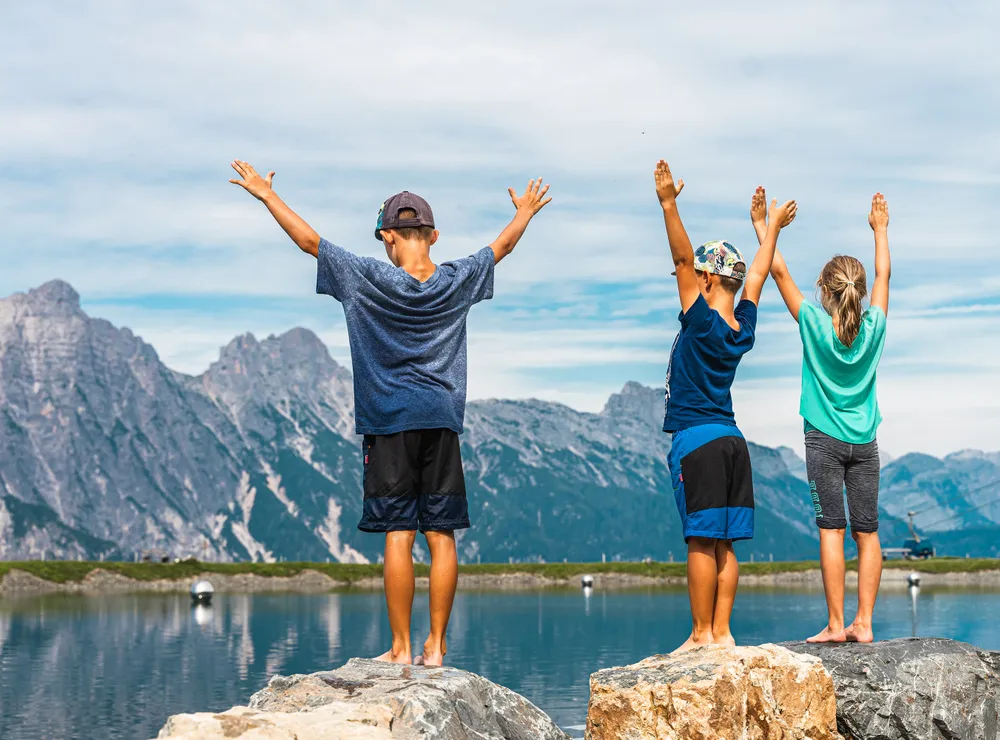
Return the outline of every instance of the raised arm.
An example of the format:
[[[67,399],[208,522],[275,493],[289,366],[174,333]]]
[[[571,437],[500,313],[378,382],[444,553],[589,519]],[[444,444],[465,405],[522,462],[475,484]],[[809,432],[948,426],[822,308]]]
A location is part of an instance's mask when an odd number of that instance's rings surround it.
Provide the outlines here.
[[[664,160],[659,160],[654,173],[657,194],[661,206],[677,282],[682,311],[686,313],[697,299],[700,293],[694,267],[694,257],[692,245],[677,210],[676,199],[685,185],[682,179],[675,184],[668,165]]]
[[[775,249],[770,272],[789,311],[797,322],[799,309],[804,298],[790,274],[786,264],[779,250]],[[762,244],[767,234],[767,219],[766,196],[763,186],[758,186],[751,203],[751,218],[759,243]],[[794,208],[782,224],[782,229],[794,220],[796,213]]]
[[[242,179],[230,179],[229,182],[240,186],[256,198],[265,204],[271,214],[296,245],[303,251],[317,257],[320,238],[317,232],[283,202],[272,189],[271,184],[275,173],[270,171],[266,177],[261,177],[250,164],[244,161],[235,160],[230,164]]]
[[[510,254],[526,230],[528,224],[535,214],[551,201],[551,197],[545,197],[549,187],[548,183],[542,187],[542,178],[530,181],[524,194],[518,197],[513,187],[507,190],[516,210],[515,217],[500,234],[490,246],[494,253],[495,264],[500,262],[504,257]]]
[[[873,197],[871,210],[869,216],[869,223],[873,230],[875,242],[875,278],[871,295],[871,305],[881,308],[883,313],[887,314],[889,298],[889,284],[891,273],[891,266],[887,232],[889,221],[889,213],[884,196],[880,193],[876,193]]]
[[[771,202],[768,212],[766,231],[747,274],[742,299],[758,304],[764,283],[770,271],[775,254],[778,235],[781,229],[793,220],[797,209],[797,204],[791,200],[778,207],[776,199]]]

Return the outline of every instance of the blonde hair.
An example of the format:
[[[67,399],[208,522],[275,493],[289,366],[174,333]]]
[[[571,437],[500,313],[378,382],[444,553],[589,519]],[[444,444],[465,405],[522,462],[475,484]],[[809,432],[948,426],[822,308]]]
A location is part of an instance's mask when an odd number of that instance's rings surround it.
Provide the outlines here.
[[[820,274],[817,285],[821,290],[821,301],[824,308],[836,321],[837,336],[845,346],[851,347],[860,330],[863,310],[862,301],[867,295],[867,282],[865,269],[862,263],[852,256],[837,255],[826,264]]]

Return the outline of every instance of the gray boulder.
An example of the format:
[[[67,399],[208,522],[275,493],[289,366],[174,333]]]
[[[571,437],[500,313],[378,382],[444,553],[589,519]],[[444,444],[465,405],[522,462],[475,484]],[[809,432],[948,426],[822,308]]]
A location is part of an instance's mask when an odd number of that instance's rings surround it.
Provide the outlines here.
[[[171,716],[158,737],[176,740],[210,740],[239,737],[270,738],[353,738],[368,740],[380,738],[459,740],[568,740],[568,736],[559,729],[546,714],[518,694],[477,675],[453,668],[427,668],[352,658],[346,665],[334,671],[272,678],[267,687],[252,696],[248,707],[237,707],[220,714],[209,713]]]
[[[867,644],[826,644],[784,643],[790,651],[818,656],[832,676],[836,692],[838,729],[847,739],[866,740],[998,740],[1000,734],[1000,654],[981,650],[968,644],[940,638],[906,638]]]

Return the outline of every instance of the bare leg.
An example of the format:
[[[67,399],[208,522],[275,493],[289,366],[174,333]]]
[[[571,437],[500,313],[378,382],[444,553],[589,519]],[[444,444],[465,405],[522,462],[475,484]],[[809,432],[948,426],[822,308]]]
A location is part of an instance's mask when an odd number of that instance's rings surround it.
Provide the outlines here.
[[[820,528],[820,558],[822,575],[828,610],[828,625],[821,632],[807,640],[807,642],[844,642],[846,638],[844,628],[843,606],[844,602],[845,576],[844,541],[845,529],[828,529]]]
[[[384,577],[385,595],[393,643],[390,650],[376,660],[399,663],[411,663],[410,624],[415,585],[412,555],[412,549],[416,535],[415,531],[386,532],[384,567]]]
[[[875,602],[879,588],[882,569],[882,556],[878,532],[866,533],[852,531],[852,536],[857,543],[859,555],[858,610],[854,621],[845,632],[847,641],[868,642],[873,641],[872,619]]]
[[[446,632],[452,609],[457,585],[458,570],[456,545],[453,531],[429,531],[425,533],[431,557],[430,584],[430,633],[424,644],[422,664],[430,666],[441,666],[447,650]]]
[[[739,570],[738,562],[730,540],[718,540],[715,547],[715,555],[718,573],[716,598],[712,625],[713,643],[732,646],[736,644],[730,629],[730,619],[738,586]]]
[[[716,540],[710,538],[690,537],[688,543],[687,573],[689,596],[692,615],[692,633],[688,640],[673,652],[678,653],[700,646],[711,644],[713,640],[712,626],[718,579],[718,568],[716,560]]]

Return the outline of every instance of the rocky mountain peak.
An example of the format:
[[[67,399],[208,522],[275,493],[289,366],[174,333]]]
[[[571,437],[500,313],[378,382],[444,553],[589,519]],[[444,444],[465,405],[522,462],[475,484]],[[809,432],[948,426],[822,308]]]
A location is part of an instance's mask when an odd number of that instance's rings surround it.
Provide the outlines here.
[[[42,318],[77,317],[84,316],[80,306],[80,296],[70,284],[61,280],[52,280],[25,293],[16,293],[0,300],[0,315],[8,315],[6,319],[12,321],[25,315]]]
[[[611,395],[600,415],[619,421],[636,421],[651,428],[658,429],[662,427],[664,411],[664,389],[653,388],[634,381],[628,381],[620,392]]]
[[[45,283],[38,287],[29,291],[28,297],[35,305],[49,306],[55,309],[60,309],[74,313],[80,311],[80,296],[70,284],[62,280],[57,279]]]

